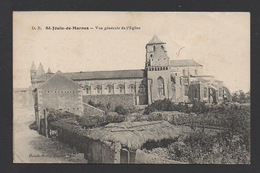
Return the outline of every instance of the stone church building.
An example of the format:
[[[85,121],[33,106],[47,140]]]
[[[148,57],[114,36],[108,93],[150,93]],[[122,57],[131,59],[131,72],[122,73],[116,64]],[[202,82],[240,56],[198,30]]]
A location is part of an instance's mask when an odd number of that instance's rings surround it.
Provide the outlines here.
[[[81,101],[86,103],[90,100],[99,103],[105,104],[109,103],[113,106],[122,105],[126,107],[136,105],[147,105],[152,103],[157,100],[168,99],[176,103],[183,102],[191,102],[195,100],[211,103],[219,103],[230,98],[230,94],[228,90],[224,85],[222,81],[217,80],[212,76],[202,75],[203,66],[192,59],[174,60],[170,60],[166,50],[166,43],[162,41],[155,35],[146,46],[146,50],[145,65],[144,69],[107,71],[94,71],[66,73],[58,72],[54,74],[49,68],[46,74],[41,63],[37,70],[33,62],[30,73],[32,87],[35,93],[42,96],[42,100],[49,101],[54,99],[53,106],[66,109],[67,108],[76,113],[83,108],[70,103],[77,103]],[[37,102],[38,98],[35,96]],[[60,104],[54,103],[59,102]]]

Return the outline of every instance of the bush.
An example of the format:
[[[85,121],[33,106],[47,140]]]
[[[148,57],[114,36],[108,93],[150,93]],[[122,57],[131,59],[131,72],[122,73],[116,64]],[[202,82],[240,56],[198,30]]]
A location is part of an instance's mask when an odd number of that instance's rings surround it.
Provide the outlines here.
[[[177,109],[173,102],[172,103],[169,99],[165,99],[163,100],[158,100],[154,102],[150,105],[145,108],[144,114],[150,114],[151,112],[158,111],[173,111],[177,110]]]
[[[115,112],[117,112],[119,114],[123,115],[127,115],[129,113],[128,109],[124,108],[122,105],[119,105],[115,107]]]
[[[107,105],[102,104],[101,102],[97,103],[93,102],[95,101],[89,100],[88,104],[92,106],[100,109],[104,111],[108,111],[108,108],[110,111],[111,106],[109,102]]]
[[[192,152],[190,147],[186,146],[186,144],[182,142],[175,142],[171,144],[167,147],[167,148],[169,152],[170,157],[171,159],[183,162],[190,163],[191,161],[191,157],[192,153],[190,152]]]
[[[148,121],[159,121],[163,120],[163,115],[160,113],[153,113],[148,116]]]
[[[79,123],[82,127],[87,128],[92,128],[104,126],[110,123],[119,123],[125,121],[125,116],[116,114],[109,113],[108,115],[100,116],[85,116],[81,117],[81,119]]]
[[[36,130],[37,132],[38,129],[36,123],[36,121],[33,122],[33,123],[29,125],[29,128],[32,130]]]
[[[196,100],[192,103],[192,107],[191,111],[197,113],[201,113],[208,112],[209,111],[209,107],[206,106],[205,102],[196,101]]]
[[[172,101],[168,99],[163,99],[165,100],[160,100],[156,101],[150,105],[145,108],[144,114],[150,114],[151,112],[160,111],[177,111],[187,113],[193,112],[196,113],[201,113],[208,112],[210,109],[210,107],[206,106],[205,102],[195,101],[191,103],[192,105],[190,108],[187,103],[180,103],[176,104],[172,102]]]

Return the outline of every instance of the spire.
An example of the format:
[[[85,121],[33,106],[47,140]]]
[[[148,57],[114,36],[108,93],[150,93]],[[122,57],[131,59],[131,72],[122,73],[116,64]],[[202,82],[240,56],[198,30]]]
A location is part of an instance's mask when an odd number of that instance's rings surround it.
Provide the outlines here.
[[[165,44],[165,42],[162,42],[155,34],[152,39],[149,41],[148,45],[151,44]]]
[[[34,62],[33,60],[31,67],[31,71],[36,71],[36,67]]]
[[[49,67],[48,68],[47,74],[50,73],[48,74],[52,74],[52,73]]]
[[[37,76],[45,74],[44,68],[43,67],[41,63],[40,64],[36,73],[37,75]]]
[[[64,74],[59,70],[55,73],[58,74]]]

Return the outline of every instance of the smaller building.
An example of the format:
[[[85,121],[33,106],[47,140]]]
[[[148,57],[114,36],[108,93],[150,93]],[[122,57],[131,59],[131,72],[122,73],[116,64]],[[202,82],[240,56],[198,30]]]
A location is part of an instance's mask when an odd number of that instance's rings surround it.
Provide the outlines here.
[[[189,101],[199,101],[209,103],[211,104],[222,103],[227,100],[229,100],[231,99],[231,95],[229,91],[224,85],[222,81],[217,80],[212,76],[207,76],[203,75],[205,76],[190,76],[189,79],[189,86],[187,94],[189,98]]]
[[[44,119],[44,114],[45,114],[44,110],[53,108],[53,109],[62,111],[66,111],[82,116],[83,112],[82,93],[81,86],[76,83],[68,77],[64,76],[62,72],[59,71],[53,75],[47,80],[39,86],[33,90],[34,100],[35,115],[35,119],[37,124],[38,130],[39,132],[41,126],[40,124],[42,119]]]
[[[149,146],[153,147],[155,143],[158,144],[162,141],[170,143],[177,140],[177,137],[181,134],[182,130],[178,127],[173,125],[166,121],[155,121],[151,122],[147,121],[140,122],[129,122],[115,123],[111,123],[103,127],[95,128],[89,131],[87,137],[88,135],[89,141],[88,148],[85,153],[86,159],[91,163],[121,163],[125,164],[132,163],[147,163],[146,157],[144,157],[145,153],[141,152],[144,146]]]

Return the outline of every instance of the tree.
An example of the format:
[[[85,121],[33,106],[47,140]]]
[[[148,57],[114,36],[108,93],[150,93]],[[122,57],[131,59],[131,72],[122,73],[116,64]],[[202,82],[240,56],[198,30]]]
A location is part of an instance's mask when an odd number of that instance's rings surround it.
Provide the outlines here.
[[[234,102],[238,102],[239,94],[237,90],[236,92],[232,94],[232,101]]]
[[[239,90],[239,103],[245,103],[246,101],[246,94],[241,90]]]
[[[249,90],[246,94],[244,91],[240,90],[235,92],[232,94],[232,100],[233,102],[246,103],[250,103],[250,92]]]

